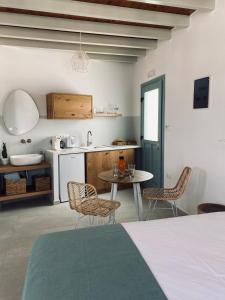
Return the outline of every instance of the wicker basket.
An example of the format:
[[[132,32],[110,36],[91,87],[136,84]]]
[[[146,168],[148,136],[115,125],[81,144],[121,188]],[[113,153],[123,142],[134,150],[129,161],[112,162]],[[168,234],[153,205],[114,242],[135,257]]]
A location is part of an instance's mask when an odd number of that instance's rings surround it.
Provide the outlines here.
[[[22,194],[26,193],[26,178],[22,178],[16,181],[8,179],[5,180],[5,189],[6,195],[11,195]]]
[[[39,192],[40,191],[46,191],[51,189],[51,183],[50,176],[34,176],[34,181],[35,191]]]
[[[120,146],[125,145],[137,145],[137,144],[136,140],[114,140],[112,143],[112,145],[116,145]]]
[[[114,141],[113,140],[112,145],[119,145],[117,146],[127,145],[127,142],[125,141]]]

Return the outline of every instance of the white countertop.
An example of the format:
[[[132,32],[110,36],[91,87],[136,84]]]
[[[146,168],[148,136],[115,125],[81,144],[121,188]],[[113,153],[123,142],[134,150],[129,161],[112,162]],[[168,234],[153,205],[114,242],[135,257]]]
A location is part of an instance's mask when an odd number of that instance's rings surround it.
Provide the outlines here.
[[[102,145],[104,146],[97,146],[83,147],[73,148],[69,148],[58,150],[47,150],[47,152],[50,152],[59,155],[71,154],[82,153],[96,152],[107,151],[118,150],[131,149],[140,148],[140,146],[138,145],[128,145],[120,146],[114,145],[106,146]]]

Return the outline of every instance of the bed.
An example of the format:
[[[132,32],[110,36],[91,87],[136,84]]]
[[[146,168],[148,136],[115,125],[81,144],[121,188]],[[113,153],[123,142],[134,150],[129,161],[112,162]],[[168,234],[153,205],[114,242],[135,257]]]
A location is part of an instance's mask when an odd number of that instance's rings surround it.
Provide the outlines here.
[[[189,216],[142,222],[127,223],[54,233],[42,236],[35,242],[29,262],[23,293],[23,300],[99,300],[106,299],[127,300],[134,299],[143,300],[147,299],[160,300],[168,299],[175,300],[211,300],[225,300],[225,212],[193,216]]]

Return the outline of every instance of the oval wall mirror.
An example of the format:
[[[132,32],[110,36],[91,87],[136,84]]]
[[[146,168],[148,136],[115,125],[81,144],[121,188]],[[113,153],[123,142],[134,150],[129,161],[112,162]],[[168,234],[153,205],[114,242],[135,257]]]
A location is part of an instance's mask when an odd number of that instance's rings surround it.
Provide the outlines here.
[[[29,94],[22,90],[16,90],[11,92],[5,101],[3,109],[3,120],[6,127],[10,134],[15,135],[21,135],[27,133],[37,125],[39,118],[39,113],[36,105],[32,98]]]

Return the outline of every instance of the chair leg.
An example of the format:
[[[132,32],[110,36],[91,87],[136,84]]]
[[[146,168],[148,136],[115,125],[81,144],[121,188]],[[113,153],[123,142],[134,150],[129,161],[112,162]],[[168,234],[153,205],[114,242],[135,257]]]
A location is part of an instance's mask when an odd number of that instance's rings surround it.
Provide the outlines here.
[[[99,216],[97,216],[97,225],[103,225],[102,218]]]
[[[172,208],[168,207],[170,208],[162,208],[161,209],[171,209],[174,217],[178,216],[178,209],[176,205],[176,201],[171,201],[167,200],[168,203],[169,201],[169,203],[171,207]],[[150,213],[151,211],[155,211],[157,209],[157,204],[158,200],[149,200],[148,206],[149,210],[149,216],[150,218]],[[159,209],[161,208],[159,207],[158,209]]]
[[[152,208],[152,203],[155,203],[153,201],[149,200],[148,207],[150,211]]]
[[[175,201],[172,203],[174,203],[175,211],[176,216],[178,216],[178,209]]]
[[[105,222],[105,217],[99,217],[100,223],[100,225],[104,225],[108,223]]]
[[[113,224],[117,223],[116,222],[115,217],[115,210],[112,215],[113,215],[112,218]]]
[[[172,213],[173,211],[173,216],[176,217],[176,212],[175,207],[174,207],[172,202],[170,202]]]
[[[109,215],[109,224],[115,224],[116,223],[115,218],[115,211],[113,212]]]
[[[115,224],[116,223],[115,216],[115,211],[113,211],[109,216],[109,220],[108,224]]]
[[[153,210],[154,204],[154,200],[149,200],[148,205],[148,210],[146,218],[147,219],[145,220],[150,219],[151,215],[151,211]]]
[[[80,214],[81,213],[76,213],[75,220],[75,228],[76,230],[79,226]]]
[[[148,212],[149,212],[148,215],[149,213],[149,218],[147,219],[150,219],[151,215],[151,210],[152,212],[157,209],[157,201],[159,200],[149,200],[148,209],[149,207]]]
[[[94,219],[95,217],[91,215],[89,215],[89,222],[90,226],[94,225]]]
[[[155,210],[157,206],[157,201],[159,200],[155,200],[154,207],[153,205],[153,210]]]

